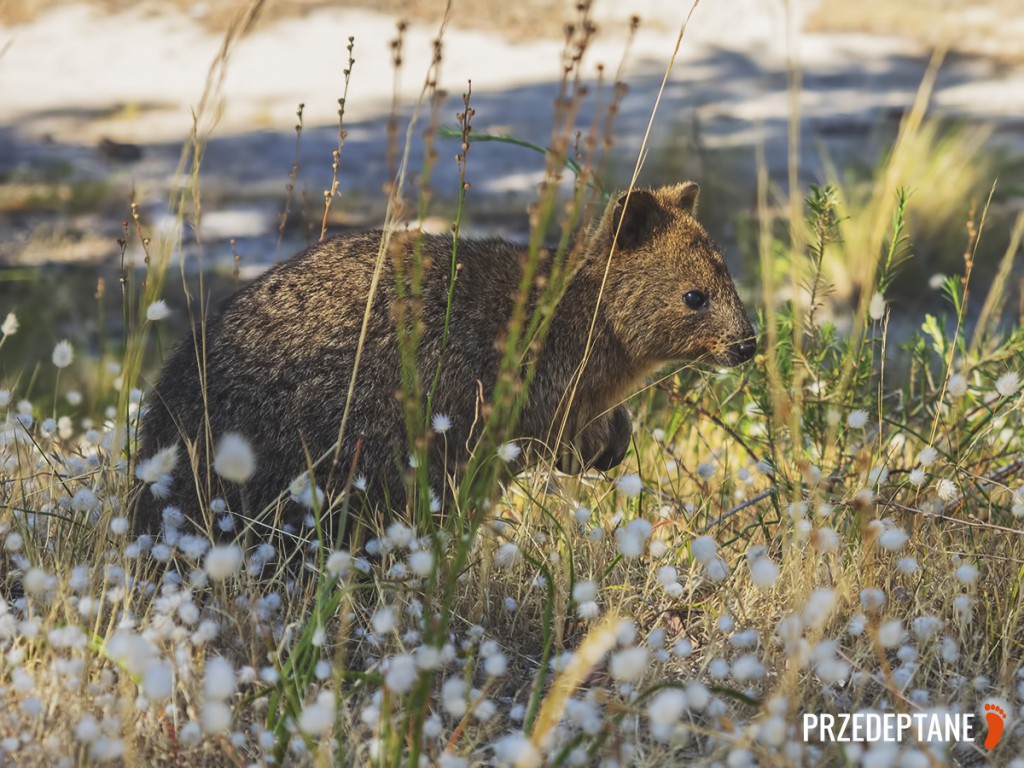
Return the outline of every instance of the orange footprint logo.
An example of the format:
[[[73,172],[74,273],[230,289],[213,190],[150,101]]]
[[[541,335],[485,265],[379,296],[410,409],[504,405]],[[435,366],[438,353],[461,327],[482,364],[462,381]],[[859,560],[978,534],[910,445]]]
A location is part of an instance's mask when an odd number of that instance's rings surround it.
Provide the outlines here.
[[[987,702],[984,706],[986,722],[988,726],[988,733],[984,745],[986,749],[991,750],[997,746],[1003,734],[1006,720],[1006,713],[1000,706]]]

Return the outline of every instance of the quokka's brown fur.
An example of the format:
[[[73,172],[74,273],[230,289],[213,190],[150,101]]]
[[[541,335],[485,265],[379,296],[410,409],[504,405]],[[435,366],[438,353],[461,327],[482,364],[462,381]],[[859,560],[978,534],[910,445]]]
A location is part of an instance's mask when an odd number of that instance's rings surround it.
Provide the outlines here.
[[[166,361],[143,416],[141,457],[175,444],[183,444],[166,499],[143,488],[136,515],[139,530],[158,531],[164,507],[173,504],[205,530],[211,497],[221,496],[234,511],[253,514],[287,495],[290,483],[336,443],[382,234],[335,236],[275,267],[230,298],[206,326],[179,344]],[[694,217],[698,186],[690,182],[651,191],[638,189],[615,197],[602,216],[577,236],[573,274],[554,312],[547,338],[536,355],[536,372],[514,434],[523,447],[550,442],[565,419],[564,444],[552,450],[574,449],[585,465],[608,469],[622,461],[630,439],[630,420],[622,402],[645,376],[664,363],[694,361],[730,367],[754,356],[754,334],[720,252]],[[404,475],[410,453],[401,399],[401,372],[396,326],[396,267],[410,269],[417,240],[424,260],[419,372],[427,388],[441,370],[431,411],[449,416],[451,429],[431,439],[430,479],[441,496],[447,479],[458,478],[480,433],[480,396],[486,404],[494,391],[501,356],[499,340],[505,336],[527,249],[500,239],[460,240],[449,337],[442,351],[442,336],[450,282],[452,236],[395,234],[372,306],[350,414],[338,460],[321,466],[314,476],[330,499],[350,480],[352,468],[367,479],[367,498],[378,503],[386,496],[392,509],[405,505]],[[249,440],[258,461],[255,473],[241,490],[208,470],[207,448],[232,431]],[[596,308],[590,357],[566,415],[566,396],[582,359]],[[538,266],[542,277],[551,267],[547,254]]]

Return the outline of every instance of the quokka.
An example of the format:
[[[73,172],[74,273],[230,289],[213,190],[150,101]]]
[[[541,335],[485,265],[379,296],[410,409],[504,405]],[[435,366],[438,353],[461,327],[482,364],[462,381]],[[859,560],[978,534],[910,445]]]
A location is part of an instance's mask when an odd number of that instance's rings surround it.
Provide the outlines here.
[[[215,526],[223,508],[287,527],[297,526],[306,511],[291,498],[311,462],[334,451],[335,458],[316,466],[314,483],[324,492],[321,509],[333,509],[354,476],[369,505],[399,511],[405,507],[410,448],[400,392],[402,381],[396,310],[400,305],[396,275],[409,274],[418,248],[423,265],[418,369],[426,390],[440,371],[430,410],[451,424],[443,435],[429,435],[429,478],[439,498],[460,477],[482,429],[481,408],[494,393],[504,340],[528,249],[500,239],[459,239],[447,338],[444,333],[451,277],[452,236],[396,232],[385,257],[371,309],[348,422],[339,449],[337,441],[382,235],[380,231],[333,237],[274,267],[225,302],[218,314],[176,346],[167,359],[143,413],[139,475],[152,484],[141,491],[136,510],[136,529],[156,534],[167,514],[177,527],[185,517],[204,531]],[[756,350],[754,333],[721,254],[694,214],[699,187],[690,183],[615,195],[601,217],[575,235],[571,275],[553,312],[547,337],[534,354],[535,374],[512,435],[524,449],[513,470],[539,455],[538,445],[563,456],[571,451],[579,465],[607,470],[622,462],[631,438],[630,418],[623,402],[650,372],[670,362],[697,362],[722,367],[750,361]],[[210,451],[232,432],[247,440],[255,456],[256,469],[244,483],[227,482],[210,469]],[[590,355],[571,399],[566,397],[582,362],[592,326]],[[544,253],[538,265],[539,284],[551,272],[551,254]],[[537,303],[537,289],[527,299],[528,314]]]

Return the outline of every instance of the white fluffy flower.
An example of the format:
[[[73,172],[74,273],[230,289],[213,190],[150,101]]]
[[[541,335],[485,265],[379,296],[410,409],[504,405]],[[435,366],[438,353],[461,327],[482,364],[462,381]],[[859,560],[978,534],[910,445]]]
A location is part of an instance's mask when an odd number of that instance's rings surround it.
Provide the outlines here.
[[[7,315],[0,329],[0,333],[4,336],[9,336],[15,334],[19,328],[19,323],[15,313],[11,310]]]
[[[667,688],[654,695],[651,699],[651,703],[647,705],[647,715],[653,723],[660,725],[675,725],[686,709],[686,693],[677,688]]]
[[[709,536],[701,536],[693,540],[691,547],[692,554],[695,560],[704,565],[708,565],[715,557],[717,553],[717,544],[713,538]]]
[[[146,665],[142,678],[141,688],[146,698],[152,701],[158,701],[169,698],[173,691],[173,667],[170,662],[160,659],[155,659]]]
[[[26,571],[22,579],[22,585],[26,593],[31,596],[38,598],[43,597],[48,590],[50,578],[46,571],[41,568],[35,567]]]
[[[715,557],[706,565],[706,572],[707,576],[711,581],[716,582],[725,581],[729,575],[729,569],[727,564],[721,557]]]
[[[947,390],[952,397],[961,397],[965,395],[968,389],[968,383],[966,377],[961,374],[954,374],[949,379],[947,386]]]
[[[205,702],[201,711],[200,719],[203,731],[209,734],[213,734],[222,733],[230,728],[232,719],[232,711],[230,707],[222,701],[214,700],[209,700]]]
[[[431,423],[432,429],[437,433],[442,434],[448,431],[451,427],[451,420],[445,413],[437,413],[432,416]]]
[[[769,590],[773,588],[780,574],[780,570],[779,566],[766,556],[762,555],[751,560],[749,564],[752,582],[759,588],[763,590]]]
[[[384,678],[384,682],[388,689],[399,694],[403,694],[409,691],[416,682],[418,675],[416,664],[413,656],[409,654],[401,654],[390,659],[387,668]]]
[[[147,307],[146,316],[149,321],[159,321],[165,319],[169,314],[169,308],[164,300],[156,300]]]
[[[918,456],[918,463],[923,467],[929,467],[934,463],[938,456],[938,452],[933,446],[927,446],[922,449]]]
[[[415,531],[411,528],[399,522],[395,522],[388,526],[385,535],[387,541],[391,548],[396,549],[409,549],[415,538]]]
[[[918,567],[916,560],[912,557],[903,557],[898,560],[896,564],[897,567],[900,572],[906,575],[910,575],[917,571]]]
[[[445,751],[438,757],[438,768],[468,768],[469,764],[467,759],[449,752]]]
[[[693,653],[693,643],[687,638],[683,638],[677,642],[673,648],[673,654],[680,658],[687,658]]]
[[[125,743],[122,739],[109,736],[101,736],[93,742],[89,749],[89,758],[96,763],[112,763],[116,760],[121,760],[125,754]]]
[[[592,602],[597,600],[598,592],[598,585],[593,581],[579,581],[574,586],[572,592],[573,599],[578,603]]]
[[[205,570],[210,579],[214,581],[223,581],[237,572],[242,564],[243,554],[238,544],[228,544],[214,547],[207,553],[204,564]]]
[[[857,409],[849,413],[847,419],[848,426],[853,429],[861,429],[866,426],[868,419],[868,415],[866,411],[862,409]]]
[[[1020,387],[1020,379],[1018,373],[1014,371],[1009,371],[998,378],[995,384],[995,388],[998,394],[1003,397],[1009,397],[1016,393]]]
[[[912,625],[913,632],[916,638],[922,642],[926,642],[936,636],[942,629],[944,625],[943,620],[933,615],[928,614],[917,617],[913,620]]]
[[[94,511],[99,506],[99,501],[95,493],[91,489],[85,488],[77,490],[72,498],[71,505],[74,511],[86,513]]]
[[[926,480],[927,476],[924,470],[920,468],[915,468],[910,473],[908,479],[911,485],[918,487],[922,486]]]
[[[857,637],[862,636],[867,624],[867,617],[862,613],[857,613],[848,620],[846,631],[852,636]]]
[[[289,487],[290,498],[297,503],[308,509],[322,509],[325,496],[322,490],[312,482],[308,472],[304,472],[293,480]]]
[[[339,550],[331,553],[326,562],[325,567],[330,574],[338,578],[344,578],[349,572],[352,562],[352,558],[348,551]]]
[[[494,555],[494,566],[498,568],[507,568],[512,566],[519,560],[520,554],[518,546],[513,542],[505,542],[496,549]]]
[[[626,496],[633,499],[641,493],[643,486],[640,477],[636,474],[631,473],[622,476],[617,480],[616,484],[619,490]]]
[[[484,671],[487,676],[493,678],[503,676],[507,671],[507,657],[501,652],[490,655],[484,662]]]
[[[816,588],[811,592],[802,614],[802,618],[804,625],[810,628],[820,628],[832,613],[836,602],[836,595],[833,589],[825,588]]]
[[[883,549],[891,551],[897,551],[903,548],[907,542],[909,537],[901,527],[893,526],[883,532],[878,540],[879,544]]]
[[[67,367],[72,363],[74,355],[72,346],[69,341],[65,339],[57,343],[53,349],[52,358],[52,362],[59,370]]]
[[[610,659],[609,670],[614,679],[621,682],[635,682],[643,675],[648,665],[648,649],[644,646],[633,646],[613,654]]]
[[[616,633],[616,640],[620,645],[625,646],[635,644],[637,631],[635,623],[629,619],[620,619],[615,629]]]
[[[734,678],[740,682],[745,682],[759,679],[764,676],[764,667],[758,659],[752,654],[745,654],[734,661],[732,667],[732,673]]]
[[[887,599],[885,594],[882,590],[872,587],[861,589],[860,596],[861,605],[864,609],[869,611],[879,609],[885,605]]]
[[[158,451],[151,457],[138,463],[135,473],[137,478],[148,484],[158,483],[163,477],[172,473],[177,463],[179,450],[179,444],[174,444]]]
[[[238,433],[231,432],[223,435],[218,444],[214,460],[214,470],[218,475],[231,482],[242,484],[248,481],[256,470],[256,458],[248,441]]]
[[[956,640],[948,635],[942,638],[940,645],[940,654],[943,660],[948,663],[954,663],[960,658],[960,651]]]
[[[840,540],[837,532],[832,528],[820,528],[815,531],[813,535],[813,542],[817,549],[823,553],[838,552],[840,547]]]
[[[521,448],[514,442],[506,442],[499,446],[497,450],[497,454],[501,460],[507,463],[510,463],[516,460],[519,456],[521,452]]]
[[[100,728],[95,718],[86,713],[77,724],[74,730],[75,738],[79,741],[90,743],[96,740],[100,734]]]
[[[335,713],[335,700],[333,694],[328,691],[323,691],[318,696],[316,700],[303,708],[297,723],[299,730],[308,735],[315,736],[324,734],[333,725]]]
[[[373,615],[371,619],[371,625],[375,634],[380,635],[390,634],[395,628],[396,624],[396,614],[394,608],[386,606],[377,610]]]
[[[879,627],[878,634],[878,638],[881,645],[886,648],[893,648],[902,643],[905,633],[901,620],[891,620],[884,623]]]
[[[872,467],[867,476],[867,482],[868,486],[872,487],[886,483],[888,479],[889,473],[888,469],[884,466]]]
[[[868,309],[868,313],[872,320],[879,321],[885,316],[886,302],[884,296],[880,293],[876,292],[871,298]]]
[[[700,479],[706,482],[711,480],[714,476],[717,470],[717,464],[713,461],[707,461],[698,465],[697,470],[697,474]]]
[[[978,568],[971,564],[964,564],[957,568],[955,573],[957,580],[966,585],[974,585],[977,581],[979,577],[979,572]]]
[[[663,587],[678,581],[678,573],[676,568],[670,565],[659,567],[656,573],[656,578]]]
[[[950,502],[956,498],[958,494],[957,487],[951,480],[944,478],[939,481],[936,486],[936,492],[940,499],[946,502]]]
[[[466,697],[466,685],[464,680],[459,677],[453,677],[448,679],[443,683],[441,691],[442,704],[445,710],[454,718],[461,718],[465,713],[467,708]]]
[[[645,541],[635,529],[625,528],[620,528],[615,532],[618,551],[624,558],[636,558],[643,554]]]
[[[179,738],[184,744],[191,745],[198,744],[201,740],[202,733],[199,724],[194,721],[189,721],[182,726],[178,733]]]
[[[495,761],[497,765],[512,768],[539,768],[544,763],[541,753],[534,747],[529,738],[520,732],[504,735],[494,743]]]
[[[433,569],[434,560],[432,551],[426,550],[419,550],[410,554],[408,558],[408,564],[411,571],[417,576],[424,578],[430,575]]]
[[[719,657],[711,660],[708,666],[708,672],[712,678],[719,680],[723,679],[728,676],[730,669],[730,665],[726,659]]]
[[[237,683],[235,671],[231,663],[222,657],[212,657],[206,661],[204,677],[204,693],[207,699],[224,700],[234,695]]]

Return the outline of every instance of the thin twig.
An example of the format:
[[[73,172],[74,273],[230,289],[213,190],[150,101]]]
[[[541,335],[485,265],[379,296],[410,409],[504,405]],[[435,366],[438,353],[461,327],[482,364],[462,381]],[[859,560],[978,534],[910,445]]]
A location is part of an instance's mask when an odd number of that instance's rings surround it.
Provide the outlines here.
[[[743,502],[737,506],[727,511],[701,529],[700,533],[704,534],[730,517],[751,506],[769,497],[776,489],[773,487]]]

